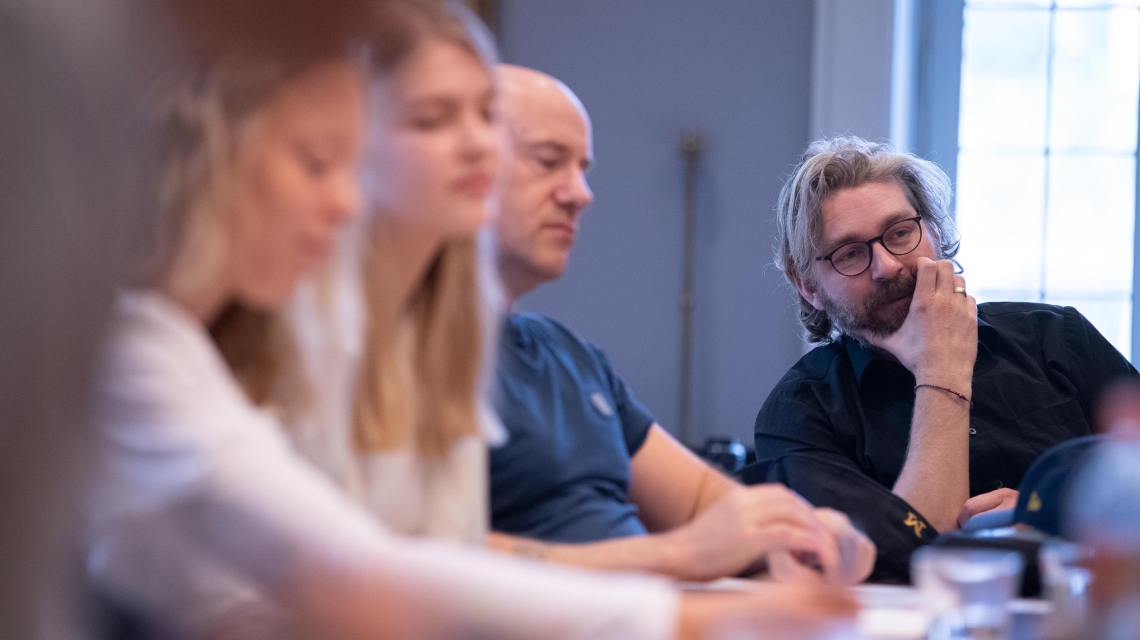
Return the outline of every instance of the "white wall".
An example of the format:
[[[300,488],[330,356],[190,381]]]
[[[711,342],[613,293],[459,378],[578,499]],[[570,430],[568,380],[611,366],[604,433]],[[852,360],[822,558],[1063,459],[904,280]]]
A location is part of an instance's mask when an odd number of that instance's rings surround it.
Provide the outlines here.
[[[892,51],[895,39],[894,28],[895,0],[814,0],[815,14],[813,38],[812,91],[810,138],[843,134],[851,134],[874,140],[891,138]]]

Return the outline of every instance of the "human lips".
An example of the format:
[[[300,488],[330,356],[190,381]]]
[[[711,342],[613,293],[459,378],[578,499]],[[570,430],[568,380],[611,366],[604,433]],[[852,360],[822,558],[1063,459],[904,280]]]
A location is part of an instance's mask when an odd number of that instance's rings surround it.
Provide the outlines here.
[[[493,184],[493,175],[487,172],[476,172],[467,175],[459,179],[454,182],[454,188],[461,193],[476,198],[484,198],[488,195]]]
[[[881,283],[867,299],[864,306],[869,314],[881,314],[886,311],[894,312],[900,307],[909,308],[914,293],[915,279],[908,274],[898,276],[893,280]]]
[[[333,241],[328,238],[310,236],[302,239],[301,244],[302,253],[309,259],[315,262],[323,262],[327,260],[332,253],[333,245]]]
[[[906,295],[888,303],[882,306],[889,307],[893,307],[897,305],[904,304],[907,306],[909,306],[911,299],[911,295]]]
[[[573,242],[576,232],[576,225],[570,222],[550,222],[542,225],[542,229],[551,231],[561,236],[570,242]]]

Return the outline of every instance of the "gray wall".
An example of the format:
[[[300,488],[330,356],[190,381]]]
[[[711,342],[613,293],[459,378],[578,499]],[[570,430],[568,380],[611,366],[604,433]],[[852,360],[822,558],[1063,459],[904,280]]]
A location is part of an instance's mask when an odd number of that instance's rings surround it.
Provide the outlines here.
[[[560,281],[543,286],[522,301],[523,308],[549,313],[607,350],[617,370],[667,429],[676,426],[680,321],[678,303],[681,278],[682,170],[679,136],[690,128],[703,133],[707,149],[700,179],[692,439],[698,441],[711,434],[731,434],[750,444],[755,415],[772,387],[802,353],[792,301],[779,273],[770,267],[775,203],[782,179],[805,146],[809,129],[813,15],[812,0],[502,0],[501,41],[505,60],[539,69],[561,78],[581,96],[594,121],[597,165],[590,177],[597,203],[586,212],[569,270]]]
[[[895,0],[814,0],[813,94],[810,135],[815,137],[851,134],[874,140],[887,139],[891,132],[892,60],[896,6]]]

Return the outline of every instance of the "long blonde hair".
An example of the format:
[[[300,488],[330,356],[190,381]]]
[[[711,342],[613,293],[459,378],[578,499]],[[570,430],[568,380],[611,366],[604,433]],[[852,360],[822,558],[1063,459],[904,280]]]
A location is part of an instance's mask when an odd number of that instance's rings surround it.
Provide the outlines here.
[[[198,291],[220,278],[231,253],[237,143],[244,124],[285,82],[312,65],[341,57],[348,59],[353,46],[352,27],[363,7],[359,2],[344,0],[324,4],[319,12],[311,6],[285,10],[263,0],[175,0],[168,3],[186,39],[177,59],[166,61],[144,104],[137,122],[149,143],[143,163],[142,187],[155,207],[155,226],[142,230],[135,256],[134,283],[180,296]],[[285,375],[297,369],[295,344],[278,313],[252,308],[234,300],[207,327],[230,368],[253,403],[268,404],[276,397],[297,398],[299,377]]]
[[[363,358],[354,405],[354,439],[358,450],[384,451],[410,445],[428,457],[444,457],[459,439],[481,435],[479,408],[485,357],[495,327],[487,310],[493,295],[481,270],[489,268],[489,261],[482,260],[476,237],[447,240],[432,259],[406,305],[394,290],[374,247],[366,255],[363,267],[368,316]],[[406,2],[387,6],[377,23],[396,30],[405,37],[382,37],[372,50],[375,74],[390,74],[427,36],[457,44],[481,60],[490,74],[495,57],[488,33],[466,9],[432,2]],[[404,317],[412,318],[412,378],[407,385],[401,378],[397,339]]]

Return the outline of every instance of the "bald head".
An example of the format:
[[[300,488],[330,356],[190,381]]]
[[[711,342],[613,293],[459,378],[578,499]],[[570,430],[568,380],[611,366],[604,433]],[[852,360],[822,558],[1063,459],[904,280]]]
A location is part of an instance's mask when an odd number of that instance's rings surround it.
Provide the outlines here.
[[[573,91],[558,79],[536,70],[509,64],[499,64],[498,69],[502,112],[506,123],[513,133],[518,129],[526,130],[530,126],[544,124],[553,120],[579,121],[585,130],[587,146],[592,146],[591,125],[586,109]]]
[[[553,77],[534,70],[512,65],[498,65],[500,109],[511,138],[512,154],[508,161],[502,204],[497,226],[500,250],[499,271],[508,292],[516,298],[544,282],[561,277],[577,232],[580,212],[593,201],[593,197],[586,181],[586,173],[593,161],[591,124],[582,103],[568,87]]]

